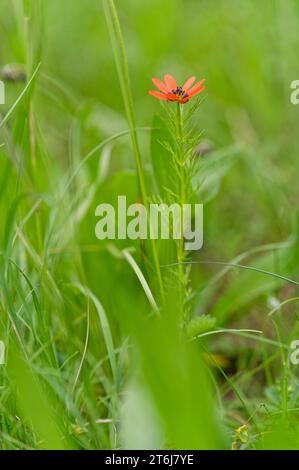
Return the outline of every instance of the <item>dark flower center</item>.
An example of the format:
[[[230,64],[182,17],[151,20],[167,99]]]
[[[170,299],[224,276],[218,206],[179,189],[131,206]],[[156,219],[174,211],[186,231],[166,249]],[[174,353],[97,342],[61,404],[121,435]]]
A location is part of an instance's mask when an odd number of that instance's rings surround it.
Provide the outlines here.
[[[188,93],[183,90],[183,88],[178,86],[176,90],[174,89],[170,92],[173,94],[182,98],[186,98],[188,97]]]

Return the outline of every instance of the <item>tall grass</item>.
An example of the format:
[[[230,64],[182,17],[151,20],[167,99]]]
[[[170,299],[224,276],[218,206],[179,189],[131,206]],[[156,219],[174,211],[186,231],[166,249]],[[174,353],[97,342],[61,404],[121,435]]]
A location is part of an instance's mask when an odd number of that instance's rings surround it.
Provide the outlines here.
[[[103,0],[103,4],[110,32],[110,35],[120,83],[125,106],[126,113],[131,133],[132,142],[135,158],[138,177],[142,200],[148,211],[149,198],[146,186],[143,166],[137,137],[135,117],[132,92],[130,82],[129,73],[125,50],[124,41],[118,16],[113,0]],[[163,297],[164,293],[164,289],[155,241],[151,240],[152,254],[160,291]]]
[[[289,104],[289,85],[297,76],[299,10],[296,0],[265,2],[228,0],[216,2],[189,0],[186,28],[186,2],[179,1],[91,0],[84,2],[0,0],[0,79],[6,82],[6,104],[0,108],[0,338],[5,344],[5,364],[0,366],[0,449],[116,449],[120,448],[227,449],[259,449],[298,448],[298,370],[290,359],[290,343],[298,337],[297,307],[299,274],[298,265],[298,169],[297,108]],[[164,239],[145,245],[130,240],[98,241],[94,236],[96,206],[102,201],[114,203],[121,193],[131,201],[204,202],[204,249],[187,257],[180,244]],[[191,121],[200,136],[191,173],[185,164],[187,122],[191,104],[185,105],[183,114],[174,107],[161,108],[147,95],[151,77],[169,72],[183,80],[192,74],[207,78],[207,95]],[[162,142],[175,143],[181,165],[174,161]]]

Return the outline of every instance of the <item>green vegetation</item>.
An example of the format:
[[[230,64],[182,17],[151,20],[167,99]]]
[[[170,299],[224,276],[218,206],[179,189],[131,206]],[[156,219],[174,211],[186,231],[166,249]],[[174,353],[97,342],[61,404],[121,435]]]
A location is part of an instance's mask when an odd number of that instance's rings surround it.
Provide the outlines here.
[[[297,136],[299,108],[290,104],[291,82],[299,77],[297,54],[299,46],[299,3],[295,0],[86,0],[0,0],[0,79],[5,83],[6,101],[0,108],[0,340],[5,344],[5,364],[0,366],[0,449],[299,449],[299,403],[298,366],[291,363],[291,341],[299,339],[298,310],[299,263],[298,213],[299,142]],[[103,201],[117,206],[117,196],[126,195],[129,204],[159,202],[204,204],[204,247],[198,252],[185,253],[182,240],[97,240],[95,208]],[[206,90],[187,104],[161,103],[149,96],[152,77],[161,77],[170,72],[182,84],[191,75],[206,79]]]

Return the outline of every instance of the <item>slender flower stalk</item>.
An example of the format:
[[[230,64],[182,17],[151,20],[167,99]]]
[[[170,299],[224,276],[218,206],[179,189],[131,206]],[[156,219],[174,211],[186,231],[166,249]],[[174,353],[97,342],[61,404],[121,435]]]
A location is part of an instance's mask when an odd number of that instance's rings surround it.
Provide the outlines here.
[[[184,250],[184,212],[183,210],[185,202],[186,197],[185,178],[184,146],[183,131],[183,122],[182,117],[183,110],[181,102],[177,102],[177,124],[178,136],[177,140],[178,148],[178,161],[179,167],[180,189],[181,222],[181,237],[179,241],[178,248],[178,273],[179,277],[180,289],[180,310],[182,317],[184,314],[185,292],[185,280],[184,259],[185,255]]]

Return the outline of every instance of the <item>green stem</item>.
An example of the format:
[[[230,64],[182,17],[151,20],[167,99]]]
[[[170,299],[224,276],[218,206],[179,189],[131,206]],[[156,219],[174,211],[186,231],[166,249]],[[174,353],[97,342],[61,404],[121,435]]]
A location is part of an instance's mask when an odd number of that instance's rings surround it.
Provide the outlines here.
[[[185,163],[184,161],[185,157],[184,153],[183,132],[183,127],[182,106],[178,102],[177,107],[177,121],[178,139],[177,137],[178,145],[178,159],[180,178],[180,192],[181,220],[181,236],[178,247],[178,271],[179,279],[180,305],[180,309],[181,317],[184,318],[185,291],[186,287],[184,263],[184,259],[185,255],[184,250],[184,205],[186,201],[185,174]]]
[[[113,0],[103,0],[104,9],[110,34],[114,55],[125,107],[127,117],[131,133],[131,138],[136,164],[142,202],[145,206],[148,214],[149,214],[149,202],[144,175],[144,171],[138,141],[136,130],[136,124],[133,101],[127,60],[123,37],[117,11]],[[155,241],[151,239],[151,245],[154,263],[158,280],[160,291],[163,299],[164,295],[163,283],[158,254]]]

